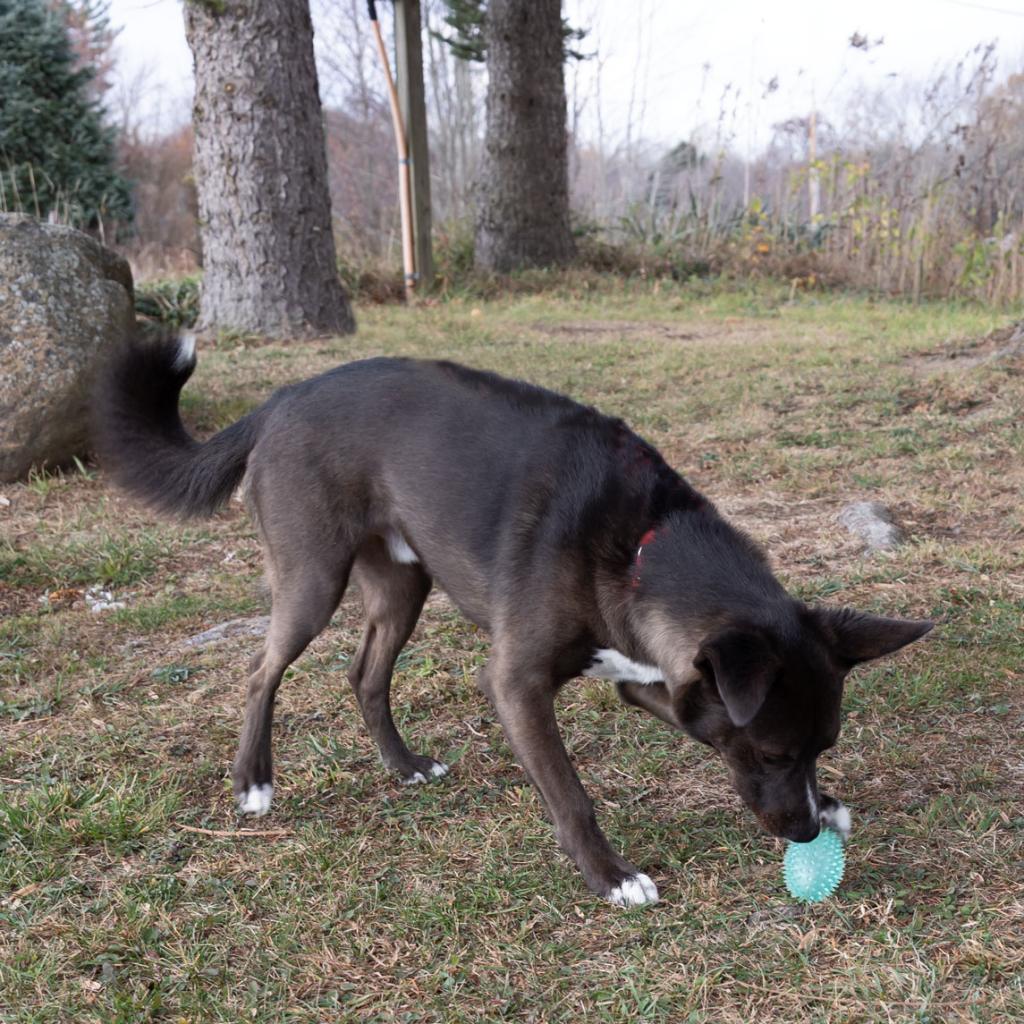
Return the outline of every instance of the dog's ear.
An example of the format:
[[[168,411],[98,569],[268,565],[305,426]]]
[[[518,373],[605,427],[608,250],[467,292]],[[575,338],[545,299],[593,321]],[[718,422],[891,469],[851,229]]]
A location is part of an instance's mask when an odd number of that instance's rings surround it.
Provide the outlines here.
[[[674,728],[679,729],[683,727],[676,711],[674,701],[664,681],[647,684],[631,682],[618,682],[616,686],[620,700],[624,703],[638,707],[648,712]]]
[[[727,628],[711,636],[703,642],[694,660],[695,667],[715,685],[733,724],[742,727],[750,723],[762,706],[781,663],[762,633],[752,630]]]
[[[907,620],[882,617],[850,609],[828,609],[818,608],[815,613],[830,639],[834,653],[840,658],[851,663],[856,663],[874,659],[892,653],[921,638],[933,628],[934,623],[926,620]]]

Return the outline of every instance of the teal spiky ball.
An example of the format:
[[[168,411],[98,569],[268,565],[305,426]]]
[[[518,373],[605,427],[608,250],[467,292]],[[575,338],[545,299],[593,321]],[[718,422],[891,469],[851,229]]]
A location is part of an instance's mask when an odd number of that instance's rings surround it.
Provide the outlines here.
[[[786,887],[792,896],[799,901],[811,903],[826,899],[834,893],[843,876],[845,861],[842,839],[834,830],[823,828],[815,839],[806,843],[791,842],[788,846],[784,855],[783,876]]]

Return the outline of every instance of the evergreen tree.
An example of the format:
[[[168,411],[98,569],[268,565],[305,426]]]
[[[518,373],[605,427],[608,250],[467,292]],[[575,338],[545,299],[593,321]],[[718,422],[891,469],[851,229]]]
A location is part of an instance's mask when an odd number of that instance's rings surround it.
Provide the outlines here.
[[[100,102],[113,86],[112,76],[115,64],[114,45],[121,30],[112,26],[110,20],[110,0],[47,0],[47,7],[58,15],[67,28],[70,45],[76,57],[76,67],[89,67],[93,74],[88,87],[90,97]]]
[[[451,31],[447,35],[436,31],[431,34],[449,46],[455,56],[462,60],[481,63],[486,60],[487,46],[486,30],[487,0],[442,0],[447,12],[442,19]],[[587,36],[587,29],[574,29],[563,17],[561,29],[564,59],[586,60],[589,56],[575,47]]]
[[[0,210],[18,210],[46,217],[54,213],[61,219],[80,226],[93,226],[100,222],[131,219],[129,185],[115,170],[115,139],[113,130],[103,123],[102,110],[88,92],[95,73],[90,67],[78,67],[64,20],[42,0],[0,0]]]
[[[458,59],[476,62],[484,62],[486,53],[486,44],[484,36],[485,8],[485,0],[444,0],[444,7],[448,10],[442,19],[451,31],[448,36],[436,31],[433,35],[447,44]]]

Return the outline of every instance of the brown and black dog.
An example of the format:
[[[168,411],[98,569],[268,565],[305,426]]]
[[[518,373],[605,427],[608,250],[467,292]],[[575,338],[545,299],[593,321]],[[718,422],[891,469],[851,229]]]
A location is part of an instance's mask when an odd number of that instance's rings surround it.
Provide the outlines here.
[[[816,758],[838,738],[843,678],[856,663],[891,653],[925,634],[932,624],[808,606],[785,592],[760,550],[623,423],[547,390],[450,363],[380,358],[353,363],[276,392],[264,405],[202,444],[187,435],[178,415],[178,395],[196,364],[191,339],[131,344],[112,364],[97,397],[97,448],[116,482],[153,508],[187,517],[211,515],[242,482],[263,543],[272,598],[271,623],[263,650],[252,664],[240,744],[232,775],[241,811],[266,813],[272,795],[271,728],[275,693],[286,668],[328,623],[352,576],[358,582],[366,610],[366,629],[349,677],[385,765],[411,783],[446,774],[447,767],[409,749],[393,723],[389,698],[392,670],[434,582],[493,639],[491,654],[479,678],[517,758],[543,798],[560,843],[594,891],[615,904],[634,905],[657,900],[656,886],[607,842],[560,737],[554,706],[557,689],[580,674],[614,679],[622,698],[719,751],[739,794],[772,835],[808,841],[827,823],[846,833],[850,819],[842,803],[817,791]]]

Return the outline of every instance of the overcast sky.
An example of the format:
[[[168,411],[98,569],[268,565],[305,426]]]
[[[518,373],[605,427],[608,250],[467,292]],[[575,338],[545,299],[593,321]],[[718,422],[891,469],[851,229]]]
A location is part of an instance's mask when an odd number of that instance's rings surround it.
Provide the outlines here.
[[[595,78],[600,74],[600,105],[606,138],[617,141],[627,133],[671,145],[714,119],[726,87],[741,92],[738,102],[731,94],[726,106],[737,106],[737,147],[756,147],[766,142],[771,123],[806,113],[813,104],[826,113],[839,107],[848,92],[862,85],[892,87],[906,79],[923,78],[958,59],[975,43],[997,41],[1001,71],[1024,69],[1024,0],[860,0],[857,4],[794,0],[564,0],[571,24],[591,30],[581,47],[596,57],[570,69],[569,86],[583,103],[585,134],[597,135]],[[123,74],[130,79],[141,68],[150,69],[150,86],[143,104],[167,124],[187,118],[191,83],[191,57],[184,38],[180,0],[112,0],[112,20],[122,28],[119,44]],[[866,53],[848,46],[854,32],[885,42]],[[765,86],[774,76],[779,89],[764,99]]]

